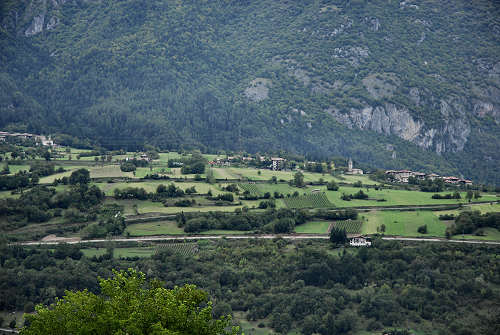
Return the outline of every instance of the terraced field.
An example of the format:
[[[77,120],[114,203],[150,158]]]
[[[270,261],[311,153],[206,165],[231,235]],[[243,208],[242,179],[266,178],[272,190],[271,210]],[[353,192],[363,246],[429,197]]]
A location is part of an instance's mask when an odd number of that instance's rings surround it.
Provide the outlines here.
[[[328,208],[335,207],[328,199],[325,193],[311,193],[313,194],[308,194],[300,196],[294,197],[284,198],[283,200],[285,204],[288,208]]]

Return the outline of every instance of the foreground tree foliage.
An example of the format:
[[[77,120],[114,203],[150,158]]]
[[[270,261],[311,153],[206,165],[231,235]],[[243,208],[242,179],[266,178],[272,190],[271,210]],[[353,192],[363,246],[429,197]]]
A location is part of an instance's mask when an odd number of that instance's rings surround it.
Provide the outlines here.
[[[152,334],[174,335],[195,334],[199,335],[236,334],[238,329],[234,328],[229,332],[225,330],[230,325],[230,316],[212,319],[212,306],[208,299],[207,293],[199,289],[194,285],[187,285],[170,290],[162,287],[160,281],[154,280],[146,283],[144,273],[130,269],[126,271],[113,271],[115,277],[108,279],[100,279],[101,294],[96,295],[86,290],[74,292],[67,291],[65,296],[49,307],[40,305],[36,307],[36,314],[28,316],[28,326],[21,331],[22,335],[41,334]]]

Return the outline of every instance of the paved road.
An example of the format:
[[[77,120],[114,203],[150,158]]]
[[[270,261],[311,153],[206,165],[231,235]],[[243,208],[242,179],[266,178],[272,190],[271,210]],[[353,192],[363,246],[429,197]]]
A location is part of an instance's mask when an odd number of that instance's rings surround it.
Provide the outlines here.
[[[226,239],[272,239],[280,237],[286,239],[295,240],[318,239],[329,239],[329,236],[325,234],[290,234],[286,235],[272,234],[265,234],[263,235],[209,235],[187,236],[154,236],[131,238],[98,239],[74,241],[34,241],[17,243],[20,245],[54,245],[62,243],[74,244],[83,243],[123,242],[141,242],[164,241],[189,240],[201,240]],[[419,238],[397,237],[382,237],[383,240],[411,241],[422,242],[434,242],[455,243],[478,244],[500,245],[500,242],[475,240],[451,240],[436,238]]]
[[[15,334],[19,333],[19,331],[14,329],[15,330],[8,328],[0,328],[0,334],[5,333],[15,333]]]

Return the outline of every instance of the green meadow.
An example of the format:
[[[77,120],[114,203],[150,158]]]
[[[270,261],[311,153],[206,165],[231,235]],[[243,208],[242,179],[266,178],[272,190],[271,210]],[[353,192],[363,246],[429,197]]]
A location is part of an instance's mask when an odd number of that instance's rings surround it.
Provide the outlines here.
[[[176,221],[154,221],[156,222],[151,222],[132,224],[128,225],[126,229],[126,233],[128,233],[132,236],[138,236],[161,235],[165,235],[184,234],[183,229],[178,227]]]
[[[364,217],[362,228],[362,234],[373,234],[377,233],[377,228],[383,224],[386,226],[385,234],[388,235],[404,236],[409,237],[420,237],[429,236],[444,237],[447,224],[445,221],[440,221],[435,213],[431,211],[371,211],[371,212],[359,214]],[[421,234],[416,231],[422,225],[427,225],[428,233],[426,234]]]
[[[332,223],[328,221],[310,221],[312,222],[307,222],[303,224],[295,226],[295,232],[297,233],[312,234],[323,234],[327,233],[329,226]]]

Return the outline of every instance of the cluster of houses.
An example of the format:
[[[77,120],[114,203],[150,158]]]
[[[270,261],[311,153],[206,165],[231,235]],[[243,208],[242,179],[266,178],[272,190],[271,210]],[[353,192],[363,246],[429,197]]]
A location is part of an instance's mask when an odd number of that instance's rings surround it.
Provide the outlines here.
[[[44,146],[54,146],[54,141],[48,137],[47,137],[43,135],[38,135],[27,133],[13,133],[2,131],[0,131],[0,141],[5,141],[7,137],[19,138],[25,140],[29,139],[33,139],[38,142],[42,144]]]
[[[445,183],[461,185],[472,185],[472,181],[452,176],[444,177],[434,173],[426,174],[427,173],[418,172],[407,170],[388,170],[384,173],[390,176],[399,182],[408,183],[409,178],[412,177],[421,180],[430,179],[428,180],[442,179]]]

